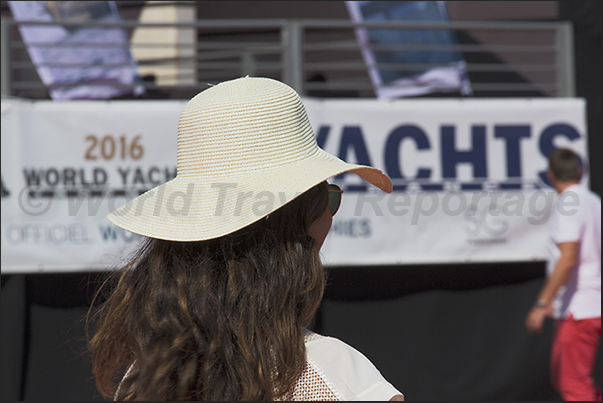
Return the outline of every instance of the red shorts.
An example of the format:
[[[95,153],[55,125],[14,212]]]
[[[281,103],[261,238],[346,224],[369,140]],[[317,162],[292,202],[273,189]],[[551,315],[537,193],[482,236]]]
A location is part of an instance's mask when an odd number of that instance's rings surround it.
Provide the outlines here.
[[[568,319],[555,321],[557,328],[552,348],[551,365],[553,383],[565,401],[592,401],[601,400],[601,395],[593,379],[593,373],[596,356],[601,333],[601,318],[596,318],[580,320],[575,320],[571,314]]]

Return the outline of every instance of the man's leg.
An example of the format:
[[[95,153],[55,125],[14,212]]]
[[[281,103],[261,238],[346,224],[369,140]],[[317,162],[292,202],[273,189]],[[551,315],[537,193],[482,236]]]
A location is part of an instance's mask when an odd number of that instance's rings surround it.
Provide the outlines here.
[[[600,392],[594,383],[593,373],[597,350],[601,333],[601,318],[580,320],[576,321],[571,315],[568,319],[557,322],[557,330],[552,349],[551,363],[553,382],[563,399],[567,401],[591,401],[600,400]]]

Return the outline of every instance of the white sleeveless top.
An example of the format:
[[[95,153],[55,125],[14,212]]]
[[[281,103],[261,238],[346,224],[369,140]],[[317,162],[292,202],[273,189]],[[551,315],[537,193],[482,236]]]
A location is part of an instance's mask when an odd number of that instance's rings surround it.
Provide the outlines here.
[[[284,396],[279,400],[302,401],[368,400],[375,401],[386,401],[401,393],[386,380],[369,360],[361,353],[338,339],[320,335],[306,330],[305,338],[306,350],[306,368],[297,382],[293,391]]]
[[[306,348],[306,367],[297,382],[293,390],[277,400],[286,401],[328,401],[351,400],[386,401],[401,393],[387,381],[367,358],[354,348],[335,338],[319,335],[306,329],[304,337]],[[124,379],[131,375],[136,365],[132,364],[125,375]],[[119,393],[119,386],[116,395]]]

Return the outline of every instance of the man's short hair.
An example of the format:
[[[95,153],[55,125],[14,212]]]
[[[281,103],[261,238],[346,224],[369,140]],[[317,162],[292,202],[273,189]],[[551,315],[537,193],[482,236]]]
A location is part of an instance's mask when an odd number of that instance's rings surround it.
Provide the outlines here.
[[[557,181],[573,181],[580,180],[582,175],[582,162],[579,156],[573,151],[569,149],[561,148],[563,149],[555,149],[548,157],[549,169]]]

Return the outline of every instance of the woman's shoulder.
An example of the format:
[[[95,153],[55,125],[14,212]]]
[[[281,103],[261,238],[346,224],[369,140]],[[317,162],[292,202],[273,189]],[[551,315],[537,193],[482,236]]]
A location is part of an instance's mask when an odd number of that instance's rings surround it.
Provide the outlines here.
[[[305,334],[306,353],[308,364],[315,367],[328,382],[334,387],[344,400],[388,400],[400,392],[383,377],[380,372],[366,356],[348,344],[334,337],[324,336],[307,330]]]
[[[305,341],[308,358],[322,362],[344,366],[345,363],[354,364],[356,368],[377,370],[370,360],[362,353],[350,345],[337,338],[323,335],[306,330],[304,337]]]
[[[314,356],[315,353],[326,354],[330,358],[337,358],[340,360],[350,360],[360,366],[367,366],[376,369],[370,360],[363,354],[352,346],[337,338],[323,335],[307,330],[306,329],[304,336],[307,351]]]
[[[372,364],[362,353],[350,345],[337,338],[323,335],[307,330],[305,330],[304,339],[306,345],[306,349],[311,352],[318,351],[328,351],[331,356],[335,355],[345,359],[345,356],[350,356],[350,358],[360,358],[362,362],[365,360]]]

